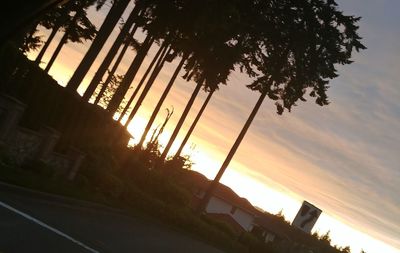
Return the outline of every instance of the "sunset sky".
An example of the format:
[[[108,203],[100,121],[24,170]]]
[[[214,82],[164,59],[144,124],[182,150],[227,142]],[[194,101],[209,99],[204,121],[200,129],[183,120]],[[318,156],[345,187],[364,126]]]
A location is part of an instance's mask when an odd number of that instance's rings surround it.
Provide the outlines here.
[[[353,56],[354,64],[338,67],[340,77],[332,80],[328,94],[331,104],[324,107],[317,106],[312,99],[293,108],[292,112],[278,116],[272,101],[265,101],[221,181],[236,191],[240,196],[245,197],[253,204],[275,214],[282,209],[286,218],[291,221],[297,212],[303,200],[307,200],[324,211],[313,229],[321,234],[329,230],[333,243],[342,246],[350,246],[353,252],[359,253],[362,247],[368,253],[400,253],[400,128],[400,22],[400,0],[339,0],[338,5],[345,13],[362,17],[359,33],[368,49]],[[256,101],[258,94],[249,90],[244,86],[250,82],[244,75],[236,72],[231,75],[227,86],[221,86],[211,101],[188,143],[185,153],[190,155],[194,163],[193,169],[212,179],[216,174]],[[130,127],[137,142],[150,114],[179,59],[166,65]],[[88,44],[65,45],[49,74],[65,86],[87,49]],[[162,137],[164,144],[169,137],[195,85],[179,79],[164,104],[164,108],[174,108],[174,113]],[[180,143],[206,96],[204,92],[196,101],[195,107],[190,114],[175,144]],[[100,12],[90,11],[90,19],[99,27],[109,7],[105,7]],[[122,75],[135,54],[132,50],[124,59],[124,64],[119,71]],[[47,62],[56,45],[56,39],[42,61]],[[157,47],[153,46],[152,50],[140,72],[144,71]],[[86,85],[100,62],[96,62],[85,80]],[[154,127],[165,119],[164,109],[160,114]],[[102,59],[110,45],[111,39],[98,59]],[[36,53],[29,55],[33,59]]]

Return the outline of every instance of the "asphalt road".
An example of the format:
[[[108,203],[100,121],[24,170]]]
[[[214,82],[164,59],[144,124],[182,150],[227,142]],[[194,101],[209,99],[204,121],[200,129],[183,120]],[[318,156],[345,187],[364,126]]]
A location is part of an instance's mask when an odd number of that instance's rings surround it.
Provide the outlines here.
[[[94,253],[98,252],[105,253],[145,252],[176,253],[222,253],[218,249],[183,234],[155,221],[138,216],[129,216],[118,210],[111,209],[101,205],[29,191],[19,188],[0,183],[0,253],[42,253],[46,252],[69,253]]]

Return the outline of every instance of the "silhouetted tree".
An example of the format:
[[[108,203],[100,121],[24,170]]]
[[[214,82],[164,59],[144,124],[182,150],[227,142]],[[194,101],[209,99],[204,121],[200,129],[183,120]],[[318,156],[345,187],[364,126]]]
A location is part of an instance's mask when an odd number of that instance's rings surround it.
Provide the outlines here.
[[[240,36],[244,36],[240,23],[239,10],[243,10],[246,6],[242,1],[207,1],[207,3],[201,2],[193,2],[187,3],[185,10],[189,13],[190,17],[184,15],[184,19],[193,20],[191,25],[186,24],[182,29],[184,32],[184,39],[178,41],[183,50],[189,52],[190,55],[185,66],[186,73],[183,77],[188,80],[194,79],[197,84],[162,154],[160,158],[160,163],[165,159],[183,124],[202,86],[206,89],[213,90],[221,83],[225,84],[230,73],[234,70],[234,66],[241,60],[244,45],[240,43],[233,44],[229,42],[236,37]],[[196,15],[192,15],[193,11]]]
[[[136,56],[125,74],[124,78],[121,83],[121,84],[116,91],[109,104],[107,110],[112,114],[114,114],[125,96],[142,63],[147,53],[154,41],[154,37],[147,35],[141,46],[138,51]]]
[[[349,246],[344,246],[346,247],[340,248],[340,252],[347,253],[351,253],[351,250]]]
[[[113,75],[110,82],[105,91],[104,91],[102,96],[99,100],[99,105],[105,108],[106,108],[114,93],[117,88],[120,84],[123,78],[123,75]],[[96,95],[96,90],[94,94]]]
[[[84,5],[77,4],[74,15],[65,27],[65,31],[63,35],[45,68],[45,72],[49,71],[58,55],[63,47],[68,41],[81,43],[85,40],[92,40],[96,33],[96,28],[90,21],[87,17],[86,10],[90,5],[86,2],[83,1],[79,3],[84,4]]]
[[[140,11],[140,6],[136,5],[131,12],[114,42],[110,49],[108,51],[106,56],[101,63],[83,95],[83,100],[88,101],[91,97],[96,89],[102,78],[106,72],[112,61],[129,33],[129,31],[137,18]]]
[[[154,167],[154,163],[160,155],[160,149],[159,138],[160,136],[163,132],[169,120],[173,114],[174,110],[173,107],[171,110],[167,108],[167,110],[166,108],[167,114],[165,118],[163,123],[155,128],[151,137],[145,148],[141,153],[140,158],[143,162],[143,159],[149,167]]]
[[[109,36],[113,30],[128,4],[129,4],[130,0],[115,0],[112,6],[90,47],[69,81],[66,87],[67,89],[72,91],[76,91],[102,48]]]
[[[233,58],[231,52],[227,53],[227,51],[236,51],[235,47],[227,46],[225,42],[238,35],[239,31],[235,18],[235,12],[230,8],[224,8],[230,5],[232,1],[223,2],[210,1],[206,4],[199,2],[188,2],[180,2],[174,6],[166,4],[160,8],[159,6],[155,6],[155,13],[162,16],[163,10],[167,9],[172,12],[176,13],[174,23],[172,23],[170,29],[174,31],[169,34],[171,39],[171,45],[178,54],[181,53],[189,59],[185,68],[186,72],[185,76],[187,80],[191,80],[194,75],[198,80],[202,74],[206,77],[205,87],[217,86],[219,82],[225,83],[228,75],[239,58],[239,52]],[[150,129],[158,111],[161,106],[173,83],[170,83],[164,91],[148,123],[146,129]],[[189,103],[187,108],[182,115],[181,119],[176,127],[176,133],[178,133],[193,103]],[[163,153],[162,159],[173,143],[176,136],[173,134]],[[193,102],[199,92],[195,88],[195,93],[189,101]],[[193,127],[195,126],[202,112],[201,112]],[[147,136],[142,136],[142,141]],[[228,18],[232,22],[226,22]],[[218,50],[228,48],[228,50]],[[221,12],[217,11],[221,8]],[[144,134],[148,134],[146,130]]]
[[[165,47],[161,46],[153,58],[151,62],[147,68],[145,72],[128,101],[118,119],[118,120],[120,123],[122,119],[126,113],[129,109],[131,104],[135,98],[145,81],[146,81],[147,77],[153,69],[154,66],[161,56],[162,51],[163,53],[164,48]],[[125,123],[126,128],[128,124],[129,123]]]
[[[163,103],[174,83],[186,59],[185,55],[180,61],[180,62],[176,68],[169,82],[165,88],[163,93],[152,113],[150,117],[140,140],[137,146],[142,147],[144,143],[146,137],[151,127],[154,122],[159,111],[160,110]],[[129,124],[128,122],[127,125]]]
[[[182,155],[181,154],[182,151],[190,137],[196,126],[201,117],[209,102],[215,90],[211,90],[208,94],[200,109],[186,134],[177,151],[174,156],[174,160],[175,159]]]
[[[138,44],[136,40],[133,37],[138,27],[136,24],[135,24],[127,38],[126,37],[127,42],[125,43],[113,65],[113,67],[108,72],[106,80],[102,83],[102,87],[100,91],[97,95],[95,99],[94,104],[97,104],[99,100],[102,96],[105,90],[110,82],[113,75],[114,75],[118,68],[127,50],[130,45],[134,45],[134,49],[137,50],[138,48]]]
[[[41,49],[39,53],[36,57],[35,59],[35,63],[40,64],[43,57],[50,44],[54,38],[58,31],[58,27],[57,29],[52,29],[52,30],[49,36]]]
[[[35,60],[35,63],[39,65],[44,55],[50,44],[61,27],[65,25],[70,17],[69,14],[70,10],[73,6],[74,5],[74,1],[69,1],[68,3],[62,6],[58,6],[51,11],[45,14],[39,23],[41,25],[47,29],[51,29],[51,32],[43,46],[40,51]]]
[[[44,15],[37,23],[35,27],[38,25],[40,25],[47,29],[51,30],[50,34],[36,58],[35,63],[39,65],[43,57],[50,44],[53,40],[58,31],[63,28],[65,33],[68,30],[79,30],[80,33],[81,31],[84,39],[93,39],[87,36],[91,31],[94,26],[86,16],[87,8],[95,4],[96,4],[96,9],[98,10],[103,6],[104,2],[103,0],[86,0],[82,1],[70,1],[63,5],[55,8]],[[71,38],[64,38],[65,42]],[[71,17],[70,13],[76,13]],[[75,20],[70,20],[74,18],[76,16]]]
[[[200,90],[204,83],[204,79],[201,79],[197,84],[189,100],[186,105],[182,114],[168,142],[159,159],[159,163],[160,163],[164,162],[165,158],[166,158],[169,151],[182,126],[189,112],[192,107],[195,100]]]
[[[142,91],[142,92],[137,101],[134,107],[130,113],[128,117],[127,121],[124,126],[128,126],[131,121],[136,114],[149,91],[161,70],[171,50],[171,48],[170,47],[166,47],[162,53],[154,69]]]
[[[181,51],[176,45],[175,40],[180,35],[179,27],[177,22],[184,12],[185,11],[179,8],[188,1],[181,2],[177,1],[141,0],[137,0],[135,4],[144,6],[142,17],[144,21],[142,28],[147,34],[147,36],[151,36],[155,41],[164,41],[165,46],[171,47],[175,55],[179,55]],[[125,96],[127,87],[133,79],[128,77],[136,75],[137,70],[133,73],[134,68],[132,68],[132,74],[126,74],[127,80],[120,88],[115,95],[115,99],[113,99],[113,104],[107,109],[112,113],[114,108],[122,99]],[[147,83],[142,93],[141,98],[145,97],[154,80]],[[161,68],[156,68],[152,71],[157,72],[161,71]],[[156,78],[157,74],[150,76]],[[188,22],[186,18],[185,22]],[[139,102],[138,106],[140,106]]]
[[[38,50],[42,44],[43,40],[42,42],[41,37],[43,36],[35,35],[37,32],[38,31],[35,24],[34,27],[34,28],[24,36],[23,35],[22,42],[20,42],[20,49],[23,53],[27,53],[33,50],[34,51]]]
[[[329,244],[331,243],[330,232],[330,230],[327,231],[327,232],[319,237],[319,240],[323,241]]]
[[[298,100],[305,101],[303,96],[307,93],[314,98],[317,104],[322,106],[328,104],[326,92],[328,88],[329,79],[337,77],[336,64],[349,64],[353,49],[358,50],[366,48],[361,44],[356,25],[360,18],[345,15],[337,9],[337,5],[334,0],[312,2],[288,0],[276,2],[253,2],[253,13],[252,21],[258,25],[248,27],[249,35],[247,39],[251,46],[251,54],[248,54],[242,66],[250,76],[254,76],[256,80],[247,87],[261,93],[260,97],[217,174],[207,191],[197,211],[202,211],[213,193],[219,181],[244,137],[250,125],[266,96],[275,101],[278,114],[282,114],[285,109],[290,110]]]

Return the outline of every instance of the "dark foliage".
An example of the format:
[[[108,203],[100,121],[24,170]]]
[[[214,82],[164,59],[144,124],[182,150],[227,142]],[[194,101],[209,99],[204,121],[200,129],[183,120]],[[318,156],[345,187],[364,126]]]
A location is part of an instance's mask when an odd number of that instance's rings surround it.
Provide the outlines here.
[[[345,15],[337,9],[336,1],[273,1],[269,5],[260,3],[255,5],[255,11],[263,14],[256,16],[257,25],[253,33],[257,35],[257,46],[246,57],[246,71],[250,74],[255,76],[256,80],[247,87],[267,94],[270,99],[276,100],[277,112],[281,115],[286,108],[289,112],[298,100],[305,101],[304,95],[308,94],[315,99],[316,104],[323,106],[328,104],[328,98],[326,92],[329,87],[329,80],[338,76],[336,68],[338,64],[344,65],[352,62],[350,58],[354,49],[358,51],[366,48],[360,41],[361,39],[357,33],[358,28],[356,24],[361,18]]]

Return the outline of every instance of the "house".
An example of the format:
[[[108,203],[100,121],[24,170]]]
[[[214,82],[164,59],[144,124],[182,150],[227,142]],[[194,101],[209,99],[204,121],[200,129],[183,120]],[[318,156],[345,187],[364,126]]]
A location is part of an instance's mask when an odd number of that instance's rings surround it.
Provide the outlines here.
[[[213,195],[210,199],[205,209],[206,215],[229,224],[234,231],[238,234],[245,231],[252,231],[256,210],[248,200],[237,195],[232,189],[225,185],[219,183]],[[194,171],[187,171],[183,176],[181,180],[192,193],[192,199],[191,204],[193,208],[197,207],[204,195],[211,181],[207,179],[204,175]]]
[[[265,241],[266,243],[274,241],[283,242],[288,241],[297,242],[305,244],[309,244],[311,238],[310,235],[298,229],[294,229],[292,225],[281,217],[255,208],[248,200],[237,195],[232,189],[225,185],[219,183],[213,195],[210,199],[205,209],[206,215],[229,224],[238,235],[243,232],[250,232]],[[194,171],[186,171],[181,174],[181,178],[177,178],[192,192],[192,207],[196,209],[211,182],[203,175]]]
[[[240,197],[230,188],[222,184],[219,184],[216,189],[215,193],[210,199],[205,209],[205,213],[209,216],[223,221],[231,225],[234,230],[239,234],[244,231],[250,231],[253,227],[254,220],[255,216],[255,210],[253,206],[245,199]],[[195,203],[197,203],[201,200],[205,193],[206,188],[198,188],[198,189],[195,195]]]
[[[274,241],[278,245],[285,247],[285,245],[296,245],[300,247],[310,248],[317,243],[317,239],[308,232],[298,228],[295,224],[291,224],[282,217],[262,211],[259,211],[255,218],[253,228],[251,232],[258,237],[265,241],[266,243]],[[299,212],[304,212],[304,208],[300,208]],[[314,209],[306,209],[311,211]],[[309,203],[305,201],[306,204],[310,204]]]
[[[290,240],[290,225],[281,217],[268,213],[269,212],[258,211],[254,220],[253,226],[252,233],[263,240],[267,243],[278,240]]]

